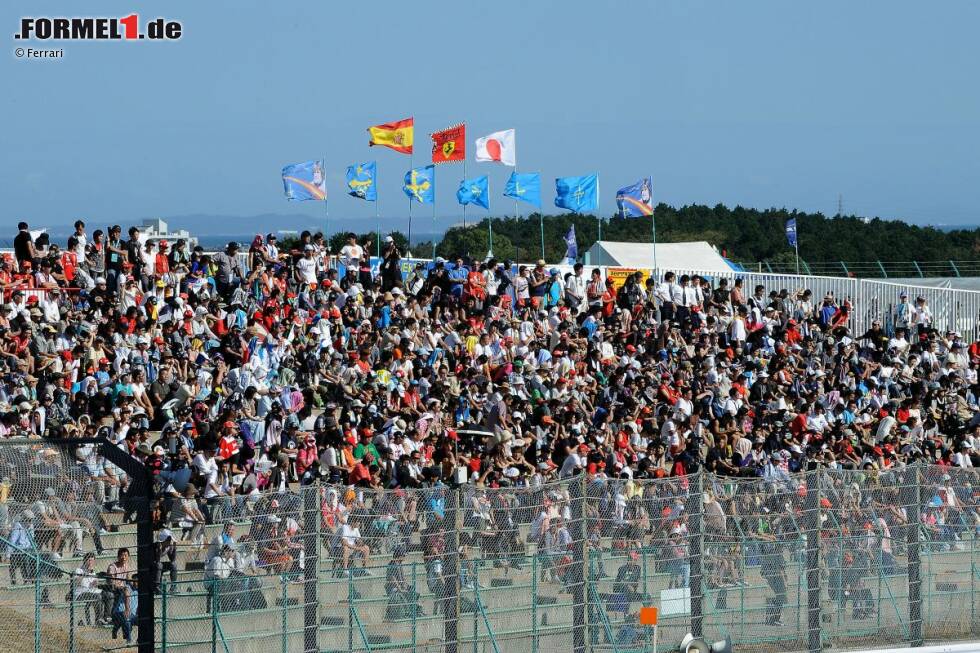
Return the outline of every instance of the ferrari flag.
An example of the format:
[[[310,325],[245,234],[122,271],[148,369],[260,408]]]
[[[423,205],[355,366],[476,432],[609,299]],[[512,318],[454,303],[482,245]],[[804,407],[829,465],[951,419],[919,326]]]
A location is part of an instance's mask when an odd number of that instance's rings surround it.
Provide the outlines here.
[[[370,135],[370,146],[378,145],[387,147],[401,153],[412,154],[413,150],[414,130],[414,118],[411,117],[400,121],[373,126],[368,128]]]
[[[460,124],[432,134],[432,163],[436,164],[465,161],[465,124]]]

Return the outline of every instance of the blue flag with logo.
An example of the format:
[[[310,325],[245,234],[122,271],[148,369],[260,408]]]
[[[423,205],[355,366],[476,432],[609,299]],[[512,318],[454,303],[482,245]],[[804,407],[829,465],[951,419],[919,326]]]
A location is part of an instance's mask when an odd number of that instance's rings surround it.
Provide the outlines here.
[[[462,205],[475,204],[489,210],[489,189],[487,176],[482,176],[474,179],[462,180],[456,194],[458,202]]]
[[[646,177],[631,185],[618,190],[616,194],[617,207],[623,217],[640,217],[653,215],[652,194],[652,178]]]
[[[507,182],[505,188],[504,196],[510,197],[541,207],[541,198],[540,173],[521,173],[513,172]]]
[[[790,218],[785,224],[785,233],[789,245],[795,248],[797,245],[797,227],[795,218]]]
[[[347,167],[346,178],[348,190],[348,194],[354,197],[370,201],[377,201],[376,176],[376,162],[373,161],[354,165]]]
[[[435,169],[434,164],[422,167],[412,169],[406,173],[404,182],[403,191],[408,195],[411,200],[421,203],[434,203],[435,199]]]
[[[326,193],[324,167],[322,161],[309,161],[307,162],[294,164],[283,167],[282,176],[286,198],[292,201],[315,200],[326,200]]]
[[[565,264],[570,265],[574,264],[577,258],[578,253],[577,246],[577,241],[575,231],[575,225],[572,224],[565,237],[566,248],[565,259]]]
[[[576,212],[591,211],[597,209],[598,199],[598,174],[576,177],[564,177],[556,179],[556,189],[555,206],[568,209]]]

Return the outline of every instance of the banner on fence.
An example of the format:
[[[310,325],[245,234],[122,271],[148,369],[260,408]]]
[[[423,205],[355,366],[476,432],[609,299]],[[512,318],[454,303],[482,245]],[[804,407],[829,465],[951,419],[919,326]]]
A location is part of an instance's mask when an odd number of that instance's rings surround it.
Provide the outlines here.
[[[612,281],[617,289],[624,285],[628,277],[638,271],[642,273],[641,285],[645,284],[646,280],[651,276],[653,270],[646,269],[619,267],[609,267],[607,270],[607,278]]]

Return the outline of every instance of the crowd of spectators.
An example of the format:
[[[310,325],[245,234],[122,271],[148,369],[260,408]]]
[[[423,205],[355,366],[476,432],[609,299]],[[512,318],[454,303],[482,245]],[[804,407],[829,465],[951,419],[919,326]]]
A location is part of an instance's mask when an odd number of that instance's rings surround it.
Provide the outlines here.
[[[861,333],[851,331],[851,299],[802,289],[770,288],[669,272],[656,279],[637,271],[620,285],[579,263],[571,270],[460,258],[407,266],[390,236],[382,244],[380,262],[370,261],[374,245],[350,239],[340,252],[330,253],[321,234],[306,233],[281,250],[274,234],[256,237],[245,251],[234,241],[216,253],[142,236],[137,228],[88,231],[80,220],[63,249],[21,223],[12,259],[0,261],[0,437],[105,437],[152,469],[159,482],[155,518],[161,571],[174,579],[177,542],[205,560],[207,578],[223,578],[261,568],[297,577],[302,566],[298,487],[321,483],[321,525],[338,573],[371,573],[372,557],[386,546],[384,560],[404,558],[410,534],[421,532],[429,586],[440,586],[442,489],[466,483],[464,561],[478,550],[501,565],[532,544],[545,555],[544,579],[561,582],[569,560],[568,496],[546,490],[549,482],[585,475],[593,492],[596,542],[611,537],[627,554],[656,540],[676,587],[687,585],[685,493],[657,490],[700,470],[762,489],[749,498],[708,487],[705,507],[720,534],[742,519],[776,599],[786,590],[771,542],[794,527],[785,508],[798,506],[801,473],[864,471],[879,479],[916,461],[963,469],[980,465],[977,374],[980,346],[973,334],[936,330],[925,298],[897,297],[897,310]],[[49,478],[40,496],[4,519],[12,544],[38,547],[54,558],[75,554],[90,573],[111,510],[134,520],[127,477],[89,444],[65,464],[54,448],[39,448],[18,460],[5,457],[5,491],[18,500],[18,480]],[[939,490],[922,516],[938,541],[952,547],[976,516]],[[720,587],[738,583],[731,544],[717,537],[710,579]],[[892,555],[890,533],[920,516],[902,513],[869,522],[877,551]],[[128,638],[129,592],[116,592],[116,623]],[[852,500],[845,485],[827,498],[834,511]],[[236,539],[232,519],[249,520],[248,538]],[[124,586],[122,553],[107,574]],[[884,484],[874,500],[884,516],[890,501]],[[217,542],[208,540],[206,524],[225,523]],[[397,591],[405,581],[390,570],[385,582]],[[626,595],[631,586],[628,572],[617,583]]]

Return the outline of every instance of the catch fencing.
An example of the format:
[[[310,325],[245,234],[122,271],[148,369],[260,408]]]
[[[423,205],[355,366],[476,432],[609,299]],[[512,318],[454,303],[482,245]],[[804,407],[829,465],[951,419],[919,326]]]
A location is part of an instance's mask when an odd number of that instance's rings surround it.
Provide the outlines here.
[[[976,538],[980,476],[972,470],[918,466],[874,473],[838,470],[770,474],[766,479],[724,477],[701,472],[681,477],[637,481],[578,477],[536,487],[481,488],[472,485],[384,491],[316,486],[229,505],[211,528],[234,522],[235,553],[245,564],[225,582],[183,579],[158,612],[167,635],[157,642],[161,650],[246,652],[263,650],[404,651],[652,651],[652,632],[637,622],[641,605],[660,608],[659,642],[670,648],[689,631],[713,641],[730,636],[740,650],[770,651],[840,649],[976,636],[980,627],[978,615],[980,544]],[[246,598],[232,605],[208,603],[208,596],[225,596],[221,582]],[[290,559],[264,552],[271,541],[279,554],[293,546]],[[301,554],[313,539],[317,565]],[[314,529],[316,537],[305,539],[304,523]]]
[[[660,608],[659,646],[672,648],[688,631],[714,641],[729,635],[739,650],[770,651],[836,650],[976,637],[980,629],[979,474],[973,469],[915,466],[877,472],[822,470],[794,474],[771,470],[764,479],[726,477],[700,472],[681,477],[631,481],[580,476],[534,487],[483,488],[472,485],[386,490],[319,486],[204,503],[211,517],[199,538],[193,524],[178,518],[169,525],[177,542],[174,573],[164,564],[155,601],[154,648],[161,651],[243,653],[257,651],[651,651],[654,633],[637,622],[640,606]],[[50,539],[25,546],[18,531],[35,502],[11,492],[4,495],[2,540],[7,570],[0,574],[0,636],[21,650],[86,651],[124,643],[96,623],[107,604],[118,626],[117,602],[103,600],[104,578],[86,598],[74,591],[83,579],[81,558],[53,558]],[[121,523],[110,546],[133,542],[136,533]],[[114,559],[114,551],[96,559],[96,575]]]

